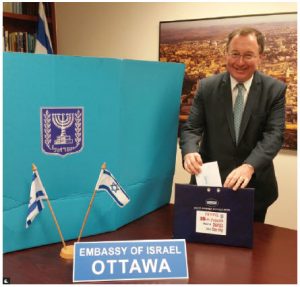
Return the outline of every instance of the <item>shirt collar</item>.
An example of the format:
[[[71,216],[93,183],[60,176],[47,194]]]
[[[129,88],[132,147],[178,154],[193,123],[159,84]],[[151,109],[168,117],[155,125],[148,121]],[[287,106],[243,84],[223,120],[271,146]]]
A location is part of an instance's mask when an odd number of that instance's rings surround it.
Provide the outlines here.
[[[243,83],[246,90],[248,92],[250,88],[253,78],[253,74],[250,79],[244,82]],[[230,75],[231,86],[232,92],[236,86],[239,82]]]

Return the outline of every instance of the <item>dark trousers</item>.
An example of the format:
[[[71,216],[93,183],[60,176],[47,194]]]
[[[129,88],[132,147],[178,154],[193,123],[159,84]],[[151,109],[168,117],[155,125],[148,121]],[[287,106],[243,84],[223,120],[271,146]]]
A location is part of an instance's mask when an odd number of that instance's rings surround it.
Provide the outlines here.
[[[254,222],[259,222],[264,223],[267,211],[267,208],[263,208],[257,209],[259,208],[254,208]]]

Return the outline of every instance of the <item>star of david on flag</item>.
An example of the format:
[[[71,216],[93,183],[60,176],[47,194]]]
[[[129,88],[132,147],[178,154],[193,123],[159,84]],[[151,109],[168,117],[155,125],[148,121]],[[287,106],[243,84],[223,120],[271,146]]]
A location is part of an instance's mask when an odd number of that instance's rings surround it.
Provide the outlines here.
[[[28,206],[28,213],[26,221],[26,228],[28,228],[38,214],[43,210],[44,206],[42,201],[47,198],[47,195],[44,187],[42,183],[37,170],[34,170],[33,173],[32,178],[32,182],[30,192],[30,200]]]
[[[129,196],[127,195],[125,191],[114,177],[111,172],[106,169],[102,169],[99,176],[98,180],[96,184],[95,190],[99,191],[101,190],[105,190],[113,199],[117,204],[120,207],[124,207],[130,200]]]

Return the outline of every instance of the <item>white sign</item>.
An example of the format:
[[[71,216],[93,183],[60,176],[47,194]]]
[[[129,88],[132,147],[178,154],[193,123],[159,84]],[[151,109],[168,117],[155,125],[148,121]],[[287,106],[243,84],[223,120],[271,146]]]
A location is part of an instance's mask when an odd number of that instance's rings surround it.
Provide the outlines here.
[[[83,242],[75,243],[74,249],[73,282],[92,281],[132,280],[153,279],[171,279],[188,278],[188,273],[186,251],[186,245],[184,239],[172,240],[153,240],[131,241],[95,242]]]
[[[220,235],[226,235],[227,233],[227,213],[220,212],[216,212],[197,210],[196,215],[196,232],[199,233],[211,234]]]

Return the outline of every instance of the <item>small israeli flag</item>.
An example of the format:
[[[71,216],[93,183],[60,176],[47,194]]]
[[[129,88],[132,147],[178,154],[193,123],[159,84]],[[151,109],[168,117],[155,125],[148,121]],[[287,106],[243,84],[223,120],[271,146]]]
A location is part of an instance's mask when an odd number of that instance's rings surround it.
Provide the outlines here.
[[[49,31],[46,14],[45,13],[44,7],[42,2],[39,3],[38,23],[38,27],[36,41],[35,50],[35,54],[53,54],[53,50]]]
[[[30,200],[28,206],[28,213],[26,221],[26,228],[28,228],[33,221],[36,216],[43,210],[44,206],[42,200],[47,198],[47,195],[44,187],[41,181],[37,170],[34,170],[33,173],[31,188],[30,193]]]
[[[95,189],[99,191],[100,190],[105,190],[113,199],[118,205],[120,207],[124,207],[130,200],[129,196],[127,195],[125,191],[120,185],[111,173],[111,172],[106,169],[102,169],[100,173],[98,181],[97,181]]]

